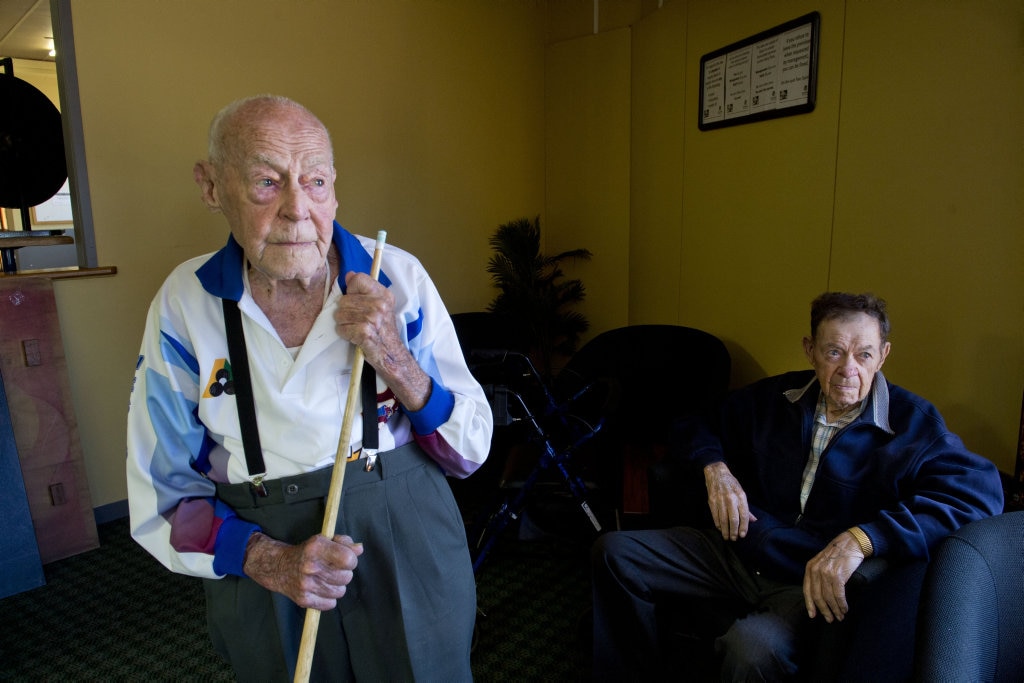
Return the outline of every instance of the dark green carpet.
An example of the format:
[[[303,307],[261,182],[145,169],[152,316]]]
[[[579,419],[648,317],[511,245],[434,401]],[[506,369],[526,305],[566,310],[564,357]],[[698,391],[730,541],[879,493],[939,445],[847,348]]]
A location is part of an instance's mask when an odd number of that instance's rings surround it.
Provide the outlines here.
[[[231,681],[231,672],[211,649],[205,627],[204,600],[200,581],[168,572],[129,538],[127,519],[99,526],[101,548],[45,566],[47,585],[0,601],[0,681]],[[589,583],[585,561],[585,544],[563,540],[517,541],[513,529],[483,566],[478,577],[478,602],[486,616],[478,619],[478,640],[472,657],[476,681],[583,681],[578,645],[580,620],[589,603]]]
[[[0,679],[24,681],[139,680],[164,681],[232,681],[231,673],[212,650],[205,629],[204,599],[200,580],[168,572],[130,539],[127,518],[99,526],[101,548],[44,566],[47,585],[0,601]]]

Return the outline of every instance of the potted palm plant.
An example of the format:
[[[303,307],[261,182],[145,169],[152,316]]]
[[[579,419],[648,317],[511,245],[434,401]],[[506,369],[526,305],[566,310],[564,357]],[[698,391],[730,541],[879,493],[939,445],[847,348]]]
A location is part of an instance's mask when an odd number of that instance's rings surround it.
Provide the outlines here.
[[[572,307],[585,299],[585,289],[580,279],[566,279],[560,265],[568,259],[589,260],[592,255],[588,249],[574,249],[546,257],[540,250],[540,220],[538,216],[532,221],[522,218],[501,225],[488,242],[494,251],[487,268],[493,283],[500,291],[488,307],[488,311],[500,315],[515,329],[520,330],[538,371],[548,380],[552,377],[557,358],[569,356],[577,349],[581,335],[590,328],[587,318]]]

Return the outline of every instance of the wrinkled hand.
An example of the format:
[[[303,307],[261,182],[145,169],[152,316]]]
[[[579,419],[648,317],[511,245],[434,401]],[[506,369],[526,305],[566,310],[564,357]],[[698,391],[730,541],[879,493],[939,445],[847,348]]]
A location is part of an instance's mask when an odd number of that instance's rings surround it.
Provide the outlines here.
[[[292,545],[275,540],[261,533],[255,533],[249,538],[243,570],[252,579],[269,590],[283,594],[301,607],[322,610],[333,609],[346,592],[346,587],[351,581],[363,548],[362,544],[353,542],[350,537],[337,535],[330,539],[318,534],[299,545]]]
[[[340,299],[334,315],[339,335],[344,339],[361,348],[367,361],[376,368],[386,366],[389,357],[405,349],[397,329],[394,313],[394,297],[388,289],[367,274],[350,272],[346,274],[346,294]]]
[[[865,558],[856,539],[850,532],[846,531],[839,535],[807,563],[803,583],[803,591],[808,614],[812,619],[820,613],[829,624],[835,621],[842,621],[849,609],[846,598],[845,587],[850,578]]]
[[[361,348],[365,359],[394,392],[397,398],[410,410],[418,410],[424,406],[430,394],[430,378],[420,367],[405,345],[397,328],[394,296],[388,289],[367,274],[350,272],[346,276],[346,294],[341,297],[334,315],[338,334],[344,339]]]
[[[704,469],[705,480],[708,492],[708,501],[715,527],[721,532],[724,539],[734,541],[747,535],[749,522],[756,521],[756,517],[750,513],[745,492],[724,461],[707,465]]]

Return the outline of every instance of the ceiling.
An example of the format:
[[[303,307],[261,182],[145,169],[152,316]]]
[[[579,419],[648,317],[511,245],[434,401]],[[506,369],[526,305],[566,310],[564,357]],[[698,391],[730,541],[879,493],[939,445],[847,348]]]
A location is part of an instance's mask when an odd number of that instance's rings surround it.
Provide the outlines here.
[[[55,61],[48,53],[53,45],[53,33],[51,25],[49,0],[0,0],[0,56],[42,61]]]

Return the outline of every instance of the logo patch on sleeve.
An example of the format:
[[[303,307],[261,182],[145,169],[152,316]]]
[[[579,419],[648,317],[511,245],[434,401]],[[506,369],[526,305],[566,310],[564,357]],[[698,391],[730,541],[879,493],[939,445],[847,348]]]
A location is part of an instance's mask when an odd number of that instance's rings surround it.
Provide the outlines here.
[[[223,395],[221,394],[233,395],[235,391],[233,376],[230,364],[227,359],[218,359],[214,364],[204,393],[202,398],[213,398]]]

